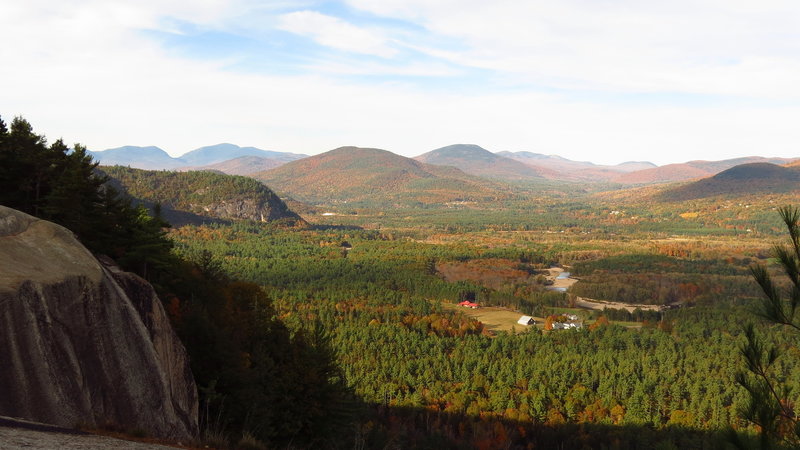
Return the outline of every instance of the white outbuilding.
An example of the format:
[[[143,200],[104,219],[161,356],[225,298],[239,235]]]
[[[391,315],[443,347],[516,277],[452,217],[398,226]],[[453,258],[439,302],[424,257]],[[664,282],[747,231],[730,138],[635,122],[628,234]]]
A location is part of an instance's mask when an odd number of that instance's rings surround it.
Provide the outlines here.
[[[535,320],[530,316],[525,315],[521,316],[517,323],[521,325],[531,325],[535,324]]]

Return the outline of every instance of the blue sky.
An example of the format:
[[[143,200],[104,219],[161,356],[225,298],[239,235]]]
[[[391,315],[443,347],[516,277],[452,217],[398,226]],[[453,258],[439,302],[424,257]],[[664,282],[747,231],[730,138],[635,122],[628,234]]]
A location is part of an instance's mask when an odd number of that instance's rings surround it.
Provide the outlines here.
[[[315,154],[345,145],[378,147],[411,157],[452,143],[475,143],[493,151],[531,151],[602,163],[647,160],[660,164],[698,159],[720,159],[749,155],[797,157],[800,138],[800,5],[793,1],[763,0],[587,1],[450,0],[230,1],[0,0],[0,59],[0,112],[6,120],[22,114],[42,133],[97,150],[125,145],[157,145],[175,156],[201,146],[227,142],[273,150]]]

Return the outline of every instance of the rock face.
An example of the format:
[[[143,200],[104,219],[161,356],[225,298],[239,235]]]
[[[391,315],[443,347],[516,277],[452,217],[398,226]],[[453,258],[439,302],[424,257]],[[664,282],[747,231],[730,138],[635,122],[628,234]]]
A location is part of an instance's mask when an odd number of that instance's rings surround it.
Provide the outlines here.
[[[254,199],[236,199],[214,203],[202,206],[204,211],[215,217],[238,219],[243,219],[262,222],[270,222],[282,219],[291,219],[297,221],[303,221],[296,214],[289,210],[283,202],[275,196],[270,196]]]
[[[187,439],[197,434],[198,397],[185,350],[175,334],[153,289],[145,280],[112,266],[102,264],[64,228],[0,205],[0,414],[68,427],[81,426],[113,426],[128,430],[140,430],[152,436],[175,439]]]
[[[289,209],[285,203],[268,187],[252,178],[200,171],[182,172],[150,171],[114,166],[97,170],[110,177],[109,184],[116,189],[132,198],[135,203],[140,203],[149,207],[159,203],[162,216],[174,226],[215,222],[227,222],[233,220],[249,220],[263,222],[281,221],[284,225],[302,227],[308,225],[301,217]]]

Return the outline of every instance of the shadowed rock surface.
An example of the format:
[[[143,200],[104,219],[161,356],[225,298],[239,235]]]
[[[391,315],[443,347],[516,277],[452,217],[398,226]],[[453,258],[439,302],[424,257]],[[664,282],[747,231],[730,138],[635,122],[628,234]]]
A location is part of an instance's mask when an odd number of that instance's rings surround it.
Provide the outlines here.
[[[167,450],[173,447],[116,439],[111,437],[95,435],[75,430],[56,427],[48,425],[0,416],[0,449],[14,449],[23,448],[31,450],[50,450],[54,449],[65,450]]]
[[[268,187],[251,178],[198,171],[184,172],[148,171],[116,166],[102,167],[99,171],[112,178],[109,182],[111,186],[129,196],[137,203],[150,207],[157,203],[161,205],[162,216],[174,226],[219,222],[228,223],[232,220],[248,220],[262,222],[282,221],[285,225],[298,226],[306,226],[305,221],[295,213]]]
[[[197,434],[197,393],[185,350],[170,326],[166,315],[152,288],[145,280],[112,266],[101,264],[64,228],[0,205],[0,356],[0,414],[62,426],[113,426],[129,430],[141,430],[152,436],[174,439],[187,439]]]

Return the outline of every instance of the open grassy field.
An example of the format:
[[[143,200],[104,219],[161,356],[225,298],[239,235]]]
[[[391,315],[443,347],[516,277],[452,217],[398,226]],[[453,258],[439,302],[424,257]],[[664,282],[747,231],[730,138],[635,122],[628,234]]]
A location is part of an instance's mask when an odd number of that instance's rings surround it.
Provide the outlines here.
[[[523,314],[506,308],[496,307],[483,307],[476,309],[464,308],[452,303],[442,302],[442,306],[447,309],[459,311],[482,322],[487,330],[494,332],[498,332],[502,331],[509,332],[513,329],[517,333],[524,332],[534,328],[543,330],[544,326],[544,317],[534,317],[536,325],[525,326],[518,324],[517,321]],[[580,316],[587,311],[579,308],[548,308],[553,314],[577,314]],[[611,323],[631,328],[641,328],[641,323],[637,322],[611,321]],[[591,325],[594,321],[590,320],[585,322],[585,326]]]
[[[495,332],[502,331],[510,332],[512,329],[517,333],[526,331],[535,327],[541,329],[543,326],[544,319],[540,317],[533,317],[536,321],[536,325],[525,326],[516,323],[523,314],[506,308],[494,307],[483,307],[476,309],[464,308],[452,303],[443,302],[442,305],[445,308],[459,311],[482,322],[487,330]]]

